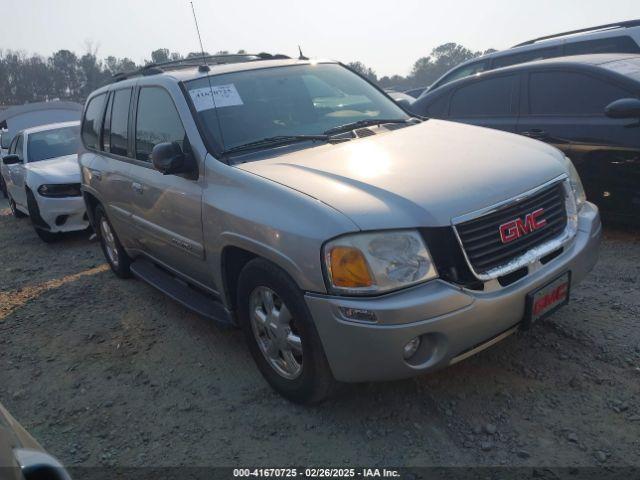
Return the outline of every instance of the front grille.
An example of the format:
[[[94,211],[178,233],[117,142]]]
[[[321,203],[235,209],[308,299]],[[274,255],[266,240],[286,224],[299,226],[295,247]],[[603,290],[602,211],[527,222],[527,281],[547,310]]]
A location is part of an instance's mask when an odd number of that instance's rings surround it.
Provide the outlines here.
[[[532,195],[478,218],[456,225],[457,231],[468,259],[476,273],[483,274],[497,267],[503,266],[531,249],[548,241],[560,235],[565,229],[567,221],[563,183],[559,182]],[[545,225],[510,242],[506,243],[501,242],[500,226],[519,218],[524,220],[526,215],[541,208],[545,209],[542,216],[546,221]]]

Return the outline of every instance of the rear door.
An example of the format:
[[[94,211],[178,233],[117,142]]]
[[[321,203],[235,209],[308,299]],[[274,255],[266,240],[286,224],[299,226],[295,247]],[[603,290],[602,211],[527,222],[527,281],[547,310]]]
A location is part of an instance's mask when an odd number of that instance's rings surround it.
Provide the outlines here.
[[[525,86],[527,94],[523,96],[522,110],[517,129],[518,133],[544,141],[561,149],[570,157],[580,173],[589,199],[597,203],[603,210],[622,215],[630,215],[640,207],[640,128],[628,119],[612,119],[604,115],[605,106],[617,99],[638,96],[638,92],[634,92],[597,71],[550,70],[529,72]]]
[[[99,94],[91,99],[86,107],[81,129],[83,141],[88,151],[83,153],[82,164],[88,166],[89,175],[85,175],[91,187],[98,192],[107,215],[115,230],[120,241],[127,247],[131,245],[130,213],[127,209],[129,204],[129,181],[128,176],[129,164],[127,158],[111,154],[109,147],[109,128],[114,92]]]
[[[133,225],[138,229],[140,247],[146,254],[162,264],[206,286],[211,276],[205,265],[201,213],[202,189],[202,178],[193,179],[186,175],[164,175],[153,167],[150,156],[154,146],[164,142],[177,142],[186,154],[192,152],[184,126],[172,97],[163,86],[143,86],[137,91],[135,119],[135,135],[134,139],[135,159],[131,166],[129,177],[131,181]]]
[[[449,110],[448,119],[454,121],[512,132],[516,130],[519,83],[517,74],[505,74],[464,83],[453,91],[449,100]]]

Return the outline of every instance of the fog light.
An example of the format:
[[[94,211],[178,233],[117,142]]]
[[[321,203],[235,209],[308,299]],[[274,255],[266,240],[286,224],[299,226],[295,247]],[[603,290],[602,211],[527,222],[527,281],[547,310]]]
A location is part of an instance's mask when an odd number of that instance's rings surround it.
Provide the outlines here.
[[[409,359],[415,354],[419,347],[421,342],[420,337],[415,337],[415,338],[409,341],[404,347],[403,352],[403,356],[405,360]]]

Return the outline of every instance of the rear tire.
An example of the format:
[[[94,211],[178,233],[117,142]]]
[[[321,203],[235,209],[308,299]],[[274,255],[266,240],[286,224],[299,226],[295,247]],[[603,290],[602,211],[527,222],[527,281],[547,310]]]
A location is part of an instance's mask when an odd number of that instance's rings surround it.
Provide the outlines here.
[[[239,320],[250,351],[260,371],[270,385],[279,393],[292,402],[306,404],[317,403],[328,397],[335,383],[318,334],[302,293],[293,280],[282,270],[266,260],[258,258],[251,261],[244,267],[239,276],[237,296]]]
[[[131,259],[127,254],[116,235],[115,231],[110,223],[102,206],[97,204],[94,213],[94,217],[96,228],[96,234],[100,242],[104,255],[112,270],[119,278],[128,278],[132,277],[130,269]]]

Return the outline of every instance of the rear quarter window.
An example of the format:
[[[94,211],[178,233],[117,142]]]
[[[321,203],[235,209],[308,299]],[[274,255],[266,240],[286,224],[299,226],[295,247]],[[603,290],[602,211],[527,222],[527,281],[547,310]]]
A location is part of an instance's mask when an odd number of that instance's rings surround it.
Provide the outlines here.
[[[505,55],[494,58],[492,66],[494,69],[518,64],[543,59],[556,57],[562,55],[562,49],[558,46],[556,47],[540,48],[512,54],[510,55]]]
[[[81,131],[82,141],[87,148],[96,150],[99,149],[100,137],[100,131],[102,126],[103,110],[106,94],[100,94],[90,99],[85,111],[85,112],[82,122]]]
[[[631,37],[625,36],[598,39],[568,43],[565,46],[565,55],[593,54],[599,53],[636,53],[640,52],[640,48],[636,42]]]

